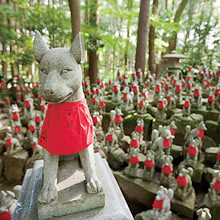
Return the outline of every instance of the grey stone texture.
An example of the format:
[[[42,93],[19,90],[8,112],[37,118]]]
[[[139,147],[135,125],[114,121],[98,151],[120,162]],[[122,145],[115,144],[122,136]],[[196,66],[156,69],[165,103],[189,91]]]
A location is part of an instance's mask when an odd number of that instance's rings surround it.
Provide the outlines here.
[[[96,196],[87,193],[85,196],[86,189],[84,180],[82,185],[78,184],[77,188],[73,190],[66,188],[74,178],[74,176],[80,177],[82,181],[84,177],[82,175],[79,171],[81,168],[76,171],[73,176],[69,176],[68,172],[73,162],[69,161],[62,161],[60,164],[62,169],[67,170],[62,173],[58,173],[58,179],[64,179],[58,187],[61,191],[58,193],[58,201],[60,201],[66,196],[65,200],[69,198],[73,195],[76,195],[75,201],[71,201],[72,203],[79,204],[80,203],[83,207],[82,197],[87,197],[85,203],[90,203],[90,210],[83,211],[68,215],[55,218],[55,216],[49,219],[70,220],[76,219],[83,220],[87,219],[96,220],[110,219],[115,220],[129,220],[133,219],[129,209],[117,184],[106,161],[102,159],[99,153],[96,153],[95,156],[96,165],[97,169],[97,173],[103,185],[105,196],[105,206],[102,208],[93,208],[101,203],[97,200],[98,198],[102,200],[102,193],[100,195],[100,197],[94,197]],[[15,212],[12,220],[36,220],[40,219],[38,215],[38,205],[37,200],[42,184],[42,174],[43,160],[38,160],[40,161],[36,161],[33,169],[28,169],[26,173],[21,192]],[[47,210],[49,214],[51,212],[50,207],[54,204],[49,204]],[[68,207],[68,203],[66,209],[74,209],[74,207]],[[75,179],[75,181],[79,181],[79,179]],[[92,202],[97,204],[92,204]]]

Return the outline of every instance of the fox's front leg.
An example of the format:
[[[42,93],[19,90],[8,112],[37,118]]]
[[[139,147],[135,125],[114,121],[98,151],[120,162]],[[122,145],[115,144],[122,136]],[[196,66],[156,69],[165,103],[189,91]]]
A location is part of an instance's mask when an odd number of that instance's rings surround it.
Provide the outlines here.
[[[43,176],[43,185],[41,191],[39,195],[38,200],[41,203],[49,203],[57,199],[57,190],[56,186],[57,178],[58,165],[59,159],[59,155],[55,155],[50,153],[46,150],[44,148],[44,157]]]
[[[97,193],[102,191],[102,185],[97,176],[95,164],[94,153],[93,149],[93,145],[92,143],[89,147],[80,152],[79,152],[81,163],[83,167],[87,184],[87,192],[90,193]]]

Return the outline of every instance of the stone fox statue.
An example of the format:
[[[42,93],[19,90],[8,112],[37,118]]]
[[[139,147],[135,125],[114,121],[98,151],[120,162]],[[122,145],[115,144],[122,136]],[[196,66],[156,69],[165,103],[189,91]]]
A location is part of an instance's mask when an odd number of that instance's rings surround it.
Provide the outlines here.
[[[96,173],[93,148],[93,125],[92,120],[84,95],[82,87],[82,74],[80,64],[84,62],[84,44],[82,34],[78,33],[75,38],[70,49],[58,48],[48,49],[48,48],[38,31],[36,31],[33,48],[35,57],[40,64],[40,71],[39,76],[41,85],[39,91],[42,98],[49,103],[45,119],[38,142],[44,149],[44,160],[43,181],[43,185],[39,196],[38,201],[42,203],[49,203],[57,199],[56,181],[58,168],[59,155],[64,155],[73,154],[79,152],[81,163],[85,172],[85,176],[87,184],[86,186],[88,193],[96,193],[102,191],[102,187]]]

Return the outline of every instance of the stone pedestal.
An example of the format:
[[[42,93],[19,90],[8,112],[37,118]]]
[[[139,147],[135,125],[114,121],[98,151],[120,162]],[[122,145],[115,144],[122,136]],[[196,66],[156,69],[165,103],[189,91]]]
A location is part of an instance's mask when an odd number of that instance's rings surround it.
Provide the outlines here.
[[[94,220],[109,219],[133,219],[133,218],[115,180],[107,163],[104,159],[103,160],[98,152],[95,156],[97,171],[99,177],[103,185],[105,197],[102,192],[98,195],[87,194],[85,188],[84,176],[80,171],[81,168],[76,170],[73,176],[68,174],[72,167],[72,174],[74,171],[73,166],[76,161],[63,161],[59,164],[65,172],[58,174],[58,200],[48,205],[40,206],[38,211],[38,204],[37,200],[42,184],[42,176],[43,160],[36,161],[33,169],[28,169],[26,173],[18,203],[12,220],[20,220],[27,219],[36,220],[41,219],[43,212],[49,216],[50,214],[50,219],[70,220],[75,219],[90,219]],[[55,218],[56,212],[63,213],[63,216]],[[77,184],[73,187],[69,186],[73,180]],[[70,212],[74,211],[74,214],[68,215]],[[66,204],[57,204],[62,203],[66,200]],[[99,207],[105,205],[104,207]]]
[[[11,181],[12,180],[21,180],[24,174],[24,168],[26,161],[28,157],[28,152],[24,150],[23,150],[13,155],[4,155],[3,158],[4,169],[4,173],[7,179],[7,180]]]

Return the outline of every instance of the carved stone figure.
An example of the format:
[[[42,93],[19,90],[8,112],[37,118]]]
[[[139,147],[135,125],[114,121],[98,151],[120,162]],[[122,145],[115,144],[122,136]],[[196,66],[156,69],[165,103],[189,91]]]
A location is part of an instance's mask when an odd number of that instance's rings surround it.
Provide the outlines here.
[[[215,97],[214,96],[215,104],[215,108],[218,110],[220,110],[220,79],[219,77],[219,81],[214,91],[214,95]]]
[[[27,95],[25,95],[24,100],[24,110],[23,119],[27,121],[27,122],[32,119],[33,119],[34,115],[33,114],[33,99],[31,98]]]
[[[171,201],[173,197],[173,193],[174,194],[172,189],[168,189],[162,186],[160,186],[152,206],[153,208],[152,213],[151,211],[152,216],[151,219],[154,220],[158,220],[158,219],[162,220],[166,220],[170,219],[172,214],[170,210],[171,208]]]
[[[210,184],[210,187],[208,193],[210,197],[210,199],[214,202],[216,202],[220,200],[220,171],[217,171],[214,175],[214,176]]]
[[[92,114],[93,123],[97,130],[98,129],[102,127],[102,122],[103,116],[98,113],[100,112],[96,111]]]
[[[121,107],[122,111],[129,111],[134,109],[133,100],[134,94],[133,92],[129,92],[129,87],[125,87],[122,92],[122,94],[123,94]]]
[[[212,219],[212,217],[209,209],[207,208],[201,208],[197,210],[196,213],[198,217],[198,220],[208,220]]]
[[[105,112],[105,108],[106,104],[104,98],[104,96],[100,96],[99,101],[99,109],[101,114],[103,114]]]
[[[135,130],[139,135],[139,137],[140,143],[143,139],[144,125],[144,120],[142,119],[137,119],[137,124]]]
[[[139,161],[138,154],[140,151],[140,149],[138,148],[131,147],[130,150],[130,154],[129,154],[130,156],[128,165],[125,169],[124,171],[126,175],[133,177],[136,177],[137,175],[137,171],[139,167]]]
[[[138,82],[134,82],[131,87],[132,87],[133,95],[134,93],[133,99],[133,103],[137,104],[139,100],[138,101],[139,95],[139,89]]]
[[[218,150],[218,151],[216,155],[216,162],[214,166],[214,169],[220,170],[220,144]]]
[[[154,101],[157,101],[159,98],[161,94],[161,86],[159,81],[156,81],[155,89],[154,96]]]
[[[187,81],[186,84],[186,94],[187,96],[191,96],[192,92],[193,83],[190,79],[190,81]]]
[[[111,123],[110,121],[110,126],[113,126],[117,135],[117,136],[120,140],[124,135],[123,121],[122,117],[123,113],[122,113],[120,108],[116,108],[116,109],[111,111],[110,113]]]
[[[120,88],[120,84],[116,81],[115,81],[113,86],[112,93],[112,102],[120,102],[121,101]]]
[[[193,169],[190,167],[186,169],[187,168],[183,168],[185,167],[181,168],[178,174],[177,181],[177,188],[175,190],[174,194],[175,198],[179,199],[179,200],[183,201],[191,195],[193,189],[192,184],[191,178],[193,173]]]
[[[207,102],[207,110],[211,110],[215,109],[215,102],[214,95],[213,91],[210,91]]]
[[[147,110],[147,104],[144,97],[142,95],[139,99],[139,101],[137,107],[137,113],[140,114],[146,114]]]
[[[176,108],[176,101],[175,96],[171,93],[173,92],[169,91],[167,97],[166,96],[167,106],[165,106],[169,109],[173,109]]]
[[[191,105],[189,96],[187,96],[186,95],[185,100],[183,107],[183,116],[187,117],[190,116],[191,112]]]
[[[182,97],[182,91],[181,82],[179,79],[176,84],[175,89],[176,101],[179,105],[181,103]]]
[[[160,184],[164,186],[169,187],[171,183],[172,177],[173,167],[172,160],[173,162],[173,157],[169,155],[165,155],[162,157],[163,163],[161,171]]]
[[[202,90],[199,84],[196,84],[195,88],[193,92],[192,101],[192,108],[197,108],[195,109],[201,108],[202,104]]]
[[[4,140],[5,140],[6,152],[3,154],[8,155],[13,155],[17,153],[22,150],[23,150],[19,141],[17,138],[13,137],[11,133],[7,132],[6,136]]]
[[[86,181],[87,193],[96,193],[102,191],[102,186],[97,176],[96,171],[92,141],[93,143],[93,126],[92,121],[82,88],[82,74],[80,64],[84,62],[84,51],[83,38],[80,32],[78,33],[75,38],[70,49],[60,48],[49,49],[37,31],[36,34],[33,47],[36,60],[40,63],[40,83],[39,94],[50,104],[48,108],[46,117],[44,121],[39,139],[39,145],[44,148],[44,158],[43,185],[38,200],[41,203],[49,203],[57,199],[56,181],[58,168],[59,156],[61,154],[72,154],[78,152],[84,169]],[[63,132],[67,135],[65,140],[63,138]],[[79,143],[79,134],[82,141]],[[64,132],[69,130],[71,127],[71,132]],[[60,126],[56,126],[58,122]]]
[[[44,120],[46,115],[47,106],[45,101],[42,99],[42,101],[40,103],[41,116],[42,120]]]
[[[144,170],[142,178],[145,180],[151,181],[153,177],[155,169],[155,165],[154,158],[155,160],[155,155],[154,151],[150,150],[148,150],[146,154],[146,158],[144,162]]]
[[[166,98],[165,100],[163,96],[160,96],[158,101],[157,108],[157,112],[155,117],[157,121],[162,122],[166,121],[167,117],[166,110]]]
[[[38,112],[37,111],[35,119],[36,131],[36,136],[39,137],[41,130],[41,128],[43,124],[43,122],[41,118],[41,114],[42,113]]]
[[[198,149],[196,140],[193,139],[187,149],[187,153],[186,160],[187,164],[193,167],[196,165],[198,159],[198,155],[199,151]]]

